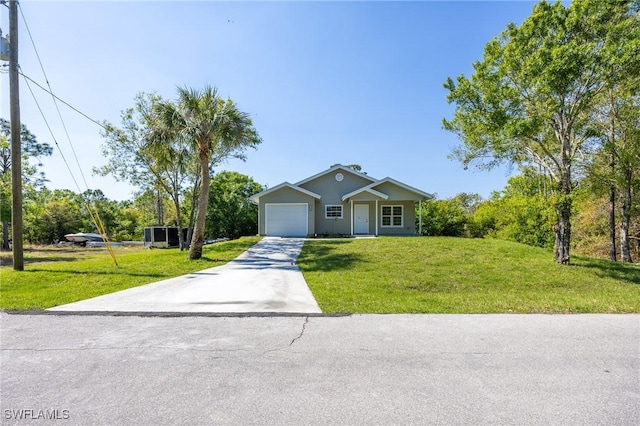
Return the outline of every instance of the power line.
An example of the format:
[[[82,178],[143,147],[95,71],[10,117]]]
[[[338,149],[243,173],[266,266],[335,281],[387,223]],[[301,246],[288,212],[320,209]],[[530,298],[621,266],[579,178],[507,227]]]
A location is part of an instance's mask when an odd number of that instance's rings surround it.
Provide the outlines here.
[[[84,117],[95,124],[106,130],[106,126],[79,110],[56,95],[22,72],[19,73],[25,79],[30,81],[42,90],[49,94],[57,100],[61,102],[67,106],[71,109]]]
[[[73,155],[76,161],[81,176],[87,190],[89,187],[72,142],[66,125],[59,108],[58,104],[56,100],[45,70],[40,57],[38,50],[36,46],[33,38],[31,34],[30,29],[23,12],[20,6],[18,8],[19,10],[28,33],[30,40],[35,52],[37,58],[48,88],[53,100],[61,123],[66,136]]]
[[[58,143],[56,138],[32,89],[29,80],[40,87],[41,89],[46,90],[39,85],[30,78],[26,77],[20,70],[20,74],[25,77],[25,81],[34,100],[57,148],[70,175],[79,193],[83,193],[75,177],[63,152]],[[112,247],[107,239],[107,230],[100,216],[95,204],[85,200],[85,206],[92,221],[102,236],[106,248],[113,260],[115,265],[118,266],[118,262]],[[85,179],[85,186],[89,189]],[[56,96],[50,92],[52,96]]]
[[[87,191],[89,190],[89,186],[85,177],[64,120],[57,102],[58,98],[53,92],[36,46],[32,36],[27,22],[21,7],[18,5],[19,10],[26,28],[33,47],[49,90],[47,90],[31,79],[23,74],[18,64],[19,73],[26,79],[30,80],[39,87],[47,92],[51,95],[69,144]],[[87,200],[85,204],[91,219],[101,234],[106,247],[112,258],[117,267],[118,263],[115,254],[112,249],[107,238],[107,231],[95,205]],[[71,176],[79,191],[81,191],[68,163],[62,152],[58,143],[31,88],[27,81],[27,85],[46,124]],[[100,124],[64,101],[60,100],[73,109],[100,126],[104,128],[104,126]]]
[[[58,143],[57,139],[54,134],[44,113],[28,81],[26,81],[27,86],[41,115],[50,134],[53,140],[55,145],[56,145],[65,165],[79,193],[83,193],[67,161],[61,148]]]

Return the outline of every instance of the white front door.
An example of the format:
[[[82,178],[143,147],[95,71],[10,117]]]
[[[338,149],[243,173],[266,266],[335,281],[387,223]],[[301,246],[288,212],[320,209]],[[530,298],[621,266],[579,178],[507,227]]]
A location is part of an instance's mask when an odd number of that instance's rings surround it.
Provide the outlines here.
[[[369,205],[365,204],[355,204],[355,234],[369,234]]]

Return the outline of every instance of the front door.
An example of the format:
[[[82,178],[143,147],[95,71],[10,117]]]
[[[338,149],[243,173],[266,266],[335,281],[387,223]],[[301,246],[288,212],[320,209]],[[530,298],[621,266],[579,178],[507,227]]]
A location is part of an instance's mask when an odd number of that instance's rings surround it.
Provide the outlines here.
[[[355,234],[369,234],[369,205],[365,204],[355,204]]]

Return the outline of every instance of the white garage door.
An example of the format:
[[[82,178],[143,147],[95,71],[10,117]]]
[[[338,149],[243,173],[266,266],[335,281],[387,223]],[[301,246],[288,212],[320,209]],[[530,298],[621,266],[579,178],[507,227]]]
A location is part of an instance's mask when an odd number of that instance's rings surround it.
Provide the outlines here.
[[[277,204],[266,204],[265,209],[265,222],[266,226],[265,233],[268,236],[307,236],[308,232],[308,205],[305,203],[290,204],[286,203],[279,203]]]

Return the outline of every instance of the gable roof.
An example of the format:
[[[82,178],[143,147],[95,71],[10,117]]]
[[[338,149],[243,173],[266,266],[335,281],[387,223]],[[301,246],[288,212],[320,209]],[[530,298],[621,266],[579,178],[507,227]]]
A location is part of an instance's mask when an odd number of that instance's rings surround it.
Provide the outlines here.
[[[327,174],[340,170],[363,178],[368,180],[373,183],[377,181],[377,179],[371,177],[364,173],[359,172],[352,169],[348,167],[341,165],[337,165],[333,167],[296,183],[296,185],[301,185],[320,177]]]
[[[344,201],[354,196],[363,192],[368,192],[375,196],[379,197],[385,200],[389,198],[389,196],[388,195],[370,188],[367,186],[365,186],[342,196],[342,201]]]
[[[288,188],[319,200],[323,197],[322,196],[299,186],[330,173],[340,170],[363,178],[372,183],[370,183],[342,196],[342,202],[363,192],[367,192],[384,200],[389,199],[389,195],[375,189],[377,187],[385,183],[389,183],[417,195],[421,198],[428,199],[434,198],[434,195],[425,192],[396,180],[389,177],[379,180],[376,179],[342,165],[337,165],[294,184],[284,182],[271,188],[265,190],[250,197],[250,201],[257,204],[261,197],[284,188]]]
[[[292,184],[288,182],[283,182],[283,183],[263,191],[250,197],[250,200],[255,203],[259,202],[259,198],[270,193],[274,192],[283,188],[289,188],[293,190],[298,191],[312,197],[317,199],[321,199],[320,195],[313,192],[297,186]]]
[[[434,198],[434,195],[425,192],[393,179],[387,176],[386,178],[376,181],[364,187],[360,188],[357,192],[360,192],[368,190],[373,190],[373,188],[385,183],[391,183],[404,189],[419,195],[427,199],[431,199]],[[352,196],[352,194],[347,194],[347,195]],[[381,192],[375,191],[379,193]],[[346,197],[342,199],[346,199]]]

